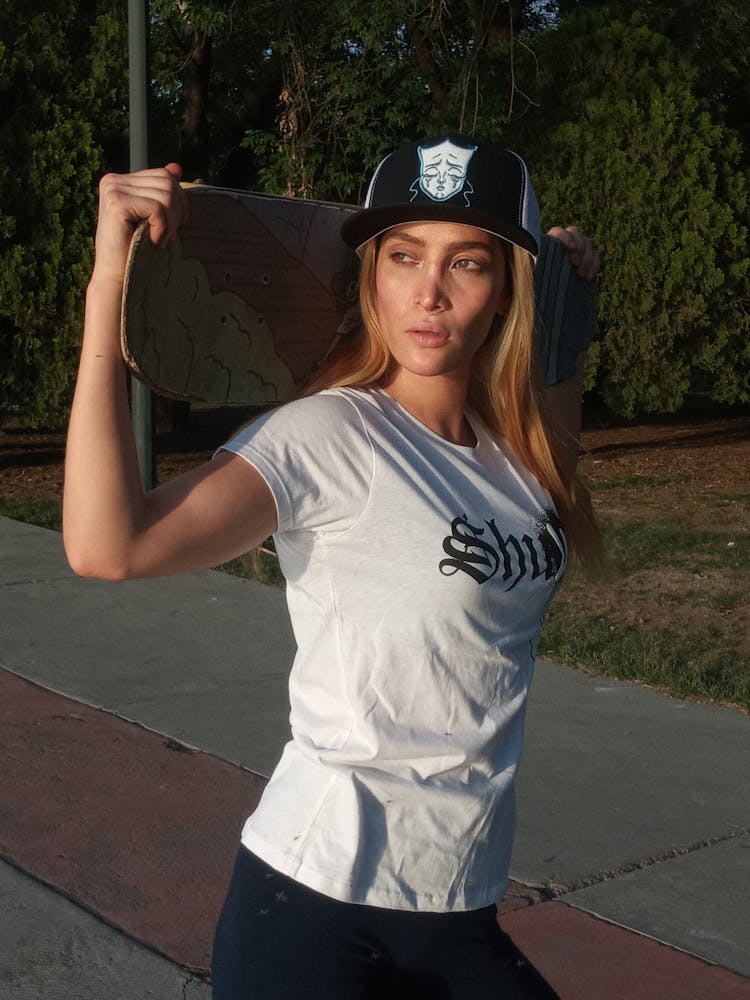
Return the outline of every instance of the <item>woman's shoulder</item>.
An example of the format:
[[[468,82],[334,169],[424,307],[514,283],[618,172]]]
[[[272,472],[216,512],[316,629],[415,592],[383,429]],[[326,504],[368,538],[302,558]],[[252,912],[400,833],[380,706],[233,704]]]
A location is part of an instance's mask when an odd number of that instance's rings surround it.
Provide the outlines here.
[[[222,448],[238,455],[257,468],[269,485],[277,503],[279,530],[326,525],[349,525],[358,516],[366,500],[374,471],[373,448],[367,428],[354,398],[345,390],[325,390],[318,393],[293,400],[265,413],[241,429]]]
[[[235,447],[252,443],[257,447],[262,440],[274,440],[280,445],[283,441],[298,447],[307,447],[324,450],[335,442],[348,439],[351,444],[357,437],[364,443],[368,441],[367,422],[364,415],[366,393],[360,390],[342,389],[326,389],[310,395],[297,398],[266,411],[243,426],[233,435],[228,444]]]
[[[368,400],[371,395],[366,389],[335,388],[337,389],[323,389],[308,396],[302,396],[283,404],[273,411],[276,419],[289,420],[311,420],[324,422],[328,420],[360,422]]]

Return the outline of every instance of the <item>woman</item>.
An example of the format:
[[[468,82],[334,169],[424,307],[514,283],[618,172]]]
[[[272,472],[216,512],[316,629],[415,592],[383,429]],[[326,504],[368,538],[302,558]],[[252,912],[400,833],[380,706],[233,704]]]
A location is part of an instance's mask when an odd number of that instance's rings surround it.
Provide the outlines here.
[[[520,755],[524,712],[541,621],[566,564],[569,542],[588,559],[597,545],[587,497],[576,482],[565,428],[550,423],[534,374],[532,265],[539,243],[537,204],[524,162],[514,154],[463,136],[445,136],[404,147],[383,161],[372,180],[364,210],[344,225],[344,238],[360,252],[363,332],[319,372],[307,395],[253,422],[204,466],[143,496],[131,432],[118,332],[124,265],[133,224],[145,217],[156,243],[171,239],[185,215],[177,167],[103,179],[94,271],[88,291],[85,336],[68,440],[64,514],[65,551],[77,573],[115,579],[189,571],[225,562],[274,533],[299,650],[290,677],[292,739],[247,826],[213,950],[215,1000],[403,996],[441,998],[554,996],[497,928],[495,902],[505,890],[514,824],[513,782]],[[559,231],[585,274],[599,266],[589,243],[574,231]],[[89,488],[91,463],[97,464],[98,489]]]

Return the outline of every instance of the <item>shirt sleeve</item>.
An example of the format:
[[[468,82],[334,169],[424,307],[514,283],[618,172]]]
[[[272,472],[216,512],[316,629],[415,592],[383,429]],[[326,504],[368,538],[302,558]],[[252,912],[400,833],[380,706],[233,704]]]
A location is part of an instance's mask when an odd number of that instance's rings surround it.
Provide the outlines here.
[[[278,516],[278,532],[298,530],[345,531],[358,520],[368,501],[372,479],[374,462],[372,445],[363,416],[353,400],[331,390],[288,403],[263,415],[242,429],[219,449],[237,454],[254,467],[265,480],[274,497]]]

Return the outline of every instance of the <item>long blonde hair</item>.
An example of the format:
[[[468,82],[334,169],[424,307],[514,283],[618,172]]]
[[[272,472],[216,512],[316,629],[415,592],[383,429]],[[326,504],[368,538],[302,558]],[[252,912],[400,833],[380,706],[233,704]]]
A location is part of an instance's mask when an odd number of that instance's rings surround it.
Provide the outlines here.
[[[534,342],[535,306],[532,259],[526,251],[514,246],[507,255],[512,291],[509,309],[504,321],[497,321],[473,360],[467,402],[477,412],[497,442],[505,441],[523,464],[551,495],[571,547],[587,569],[593,570],[600,561],[601,539],[588,492],[564,458],[562,438],[554,429],[546,412],[543,389],[537,366]],[[321,365],[303,389],[301,395],[310,395],[323,389],[340,387],[363,388],[382,385],[391,364],[391,357],[378,322],[375,276],[379,241],[371,240],[363,250],[359,287],[360,327],[340,344]]]

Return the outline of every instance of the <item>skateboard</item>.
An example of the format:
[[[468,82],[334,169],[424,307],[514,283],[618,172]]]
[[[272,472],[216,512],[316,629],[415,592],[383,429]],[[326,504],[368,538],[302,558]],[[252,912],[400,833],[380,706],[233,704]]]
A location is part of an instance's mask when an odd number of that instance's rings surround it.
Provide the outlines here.
[[[355,206],[266,195],[200,185],[185,185],[190,217],[168,248],[157,248],[151,243],[145,222],[133,233],[126,270],[121,329],[122,353],[132,373],[159,395],[215,405],[262,405],[288,400],[348,331],[357,327],[356,286],[359,260],[338,235],[342,221]],[[593,283],[577,278],[560,243],[545,237],[535,272],[538,319],[536,332],[542,374],[549,385],[572,373],[578,353],[586,347],[594,329]]]

